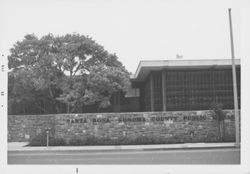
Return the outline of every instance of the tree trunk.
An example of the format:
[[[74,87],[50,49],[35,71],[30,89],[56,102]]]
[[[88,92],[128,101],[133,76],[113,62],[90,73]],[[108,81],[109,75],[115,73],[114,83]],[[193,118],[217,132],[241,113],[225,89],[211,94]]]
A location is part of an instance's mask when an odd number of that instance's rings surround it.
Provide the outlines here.
[[[225,131],[224,120],[220,121],[219,122],[219,130],[220,132],[219,131],[220,135],[220,141],[224,141]]]
[[[57,115],[59,112],[60,114],[60,107],[58,107],[58,106],[55,101],[55,107]]]
[[[47,113],[46,112],[46,109],[45,100],[43,97],[43,110],[44,110],[43,114]]]
[[[70,106],[68,102],[67,104],[67,113],[71,112],[70,111]]]
[[[25,114],[25,107],[24,103],[22,107],[23,113],[24,116]]]
[[[45,110],[43,106],[41,105],[44,105],[44,102],[42,102],[38,103],[34,102],[34,106],[39,109],[39,113],[41,114],[45,114]]]
[[[223,119],[222,121],[222,141],[224,141],[225,137],[225,123]]]
[[[217,125],[218,129],[218,134],[219,132],[218,138],[220,142],[221,140],[221,135],[220,131],[221,133],[220,128],[220,121],[218,119],[217,121],[218,125],[217,123],[218,127]]]

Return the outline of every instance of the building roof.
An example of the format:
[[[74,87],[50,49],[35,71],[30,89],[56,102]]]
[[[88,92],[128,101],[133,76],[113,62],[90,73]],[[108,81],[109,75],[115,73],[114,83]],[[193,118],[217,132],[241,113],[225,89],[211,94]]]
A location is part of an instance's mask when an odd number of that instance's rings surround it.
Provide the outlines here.
[[[131,75],[131,80],[134,81],[143,81],[151,71],[154,71],[166,69],[186,69],[193,68],[191,69],[204,68],[215,68],[219,66],[220,67],[229,67],[233,64],[231,59],[210,59],[190,60],[186,60],[180,59],[178,60],[152,60],[140,61],[140,62],[135,73],[136,74]],[[236,65],[240,65],[240,59],[236,59],[235,62]]]

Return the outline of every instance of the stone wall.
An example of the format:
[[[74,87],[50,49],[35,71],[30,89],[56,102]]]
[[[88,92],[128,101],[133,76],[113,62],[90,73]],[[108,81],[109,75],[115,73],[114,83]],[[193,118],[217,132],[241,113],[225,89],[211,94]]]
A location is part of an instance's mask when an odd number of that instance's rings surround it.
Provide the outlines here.
[[[146,137],[155,137],[166,140],[170,143],[179,142],[215,142],[219,140],[219,129],[218,122],[213,119],[213,114],[209,111],[171,111],[167,112],[146,112],[124,113],[106,113],[72,114],[44,115],[8,115],[8,142],[27,141],[31,138],[45,131],[46,128],[50,128],[50,134],[58,138],[63,138],[67,141],[69,141],[73,138],[83,138],[90,136],[94,136],[100,138],[118,139],[123,137],[131,139],[141,136]],[[226,115],[225,124],[225,141],[234,141],[235,137],[234,116],[232,110],[225,110]]]

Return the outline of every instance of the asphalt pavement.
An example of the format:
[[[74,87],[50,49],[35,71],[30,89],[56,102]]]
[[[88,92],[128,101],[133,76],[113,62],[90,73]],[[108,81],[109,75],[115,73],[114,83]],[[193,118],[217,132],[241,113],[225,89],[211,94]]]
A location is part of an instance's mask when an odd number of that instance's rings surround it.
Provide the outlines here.
[[[139,145],[105,146],[51,146],[47,147],[45,146],[35,147],[27,146],[27,142],[13,142],[8,144],[8,164],[240,164],[240,147],[236,147],[234,143],[196,143],[174,144]]]
[[[240,164],[240,148],[213,148],[211,149],[187,149],[165,150],[127,150],[105,151],[83,151],[79,150],[69,151],[8,151],[8,164],[73,164],[131,164],[129,165],[138,164]]]

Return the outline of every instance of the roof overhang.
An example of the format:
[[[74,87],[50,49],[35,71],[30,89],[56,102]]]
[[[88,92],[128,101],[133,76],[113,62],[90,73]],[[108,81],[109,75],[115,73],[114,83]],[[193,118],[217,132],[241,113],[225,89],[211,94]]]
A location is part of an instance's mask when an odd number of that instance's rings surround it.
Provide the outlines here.
[[[144,81],[144,80],[148,75],[151,71],[157,71],[165,69],[200,69],[205,68],[228,67],[232,66],[232,60],[230,59],[202,59],[198,60],[164,60],[144,61],[140,61],[140,62],[135,73],[131,77],[131,81]],[[236,59],[235,62],[236,65],[240,65],[240,59]]]

